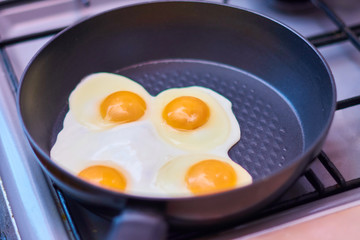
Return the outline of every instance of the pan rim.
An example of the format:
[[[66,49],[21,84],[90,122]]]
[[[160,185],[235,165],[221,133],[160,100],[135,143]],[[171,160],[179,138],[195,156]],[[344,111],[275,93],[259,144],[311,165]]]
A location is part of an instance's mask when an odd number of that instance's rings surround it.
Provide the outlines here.
[[[336,106],[336,87],[333,75],[328,64],[318,50],[302,35],[285,24],[263,14],[245,8],[237,7],[227,4],[217,3],[206,1],[194,0],[196,1],[167,1],[163,0],[157,1],[155,0],[132,4],[109,10],[84,19],[69,26],[57,34],[43,46],[40,49],[32,58],[22,74],[16,99],[17,110],[21,123],[23,129],[27,137],[31,144],[42,157],[47,160],[47,165],[61,172],[67,178],[73,181],[78,181],[88,189],[116,197],[124,197],[138,200],[155,201],[183,201],[197,199],[207,199],[216,198],[220,196],[232,195],[233,192],[241,191],[245,188],[249,188],[253,185],[257,185],[272,178],[277,175],[279,175],[298,164],[304,162],[303,157],[307,155],[314,155],[322,145],[329,130],[335,114]],[[92,20],[99,16],[125,8],[135,7],[139,5],[156,4],[161,4],[164,3],[179,3],[183,4],[190,3],[204,4],[206,5],[211,4],[243,11],[259,16],[277,24],[294,34],[304,42],[304,44],[308,45],[317,56],[328,74],[332,91],[331,107],[329,111],[329,116],[320,133],[315,139],[300,155],[295,157],[290,163],[268,175],[257,180],[250,185],[221,192],[207,195],[193,196],[165,197],[136,195],[117,192],[106,189],[92,184],[79,178],[68,172],[59,166],[38,146],[36,142],[30,134],[25,124],[21,111],[21,98],[24,84],[28,70],[31,68],[32,64],[45,49],[63,34],[86,21]],[[49,175],[53,175],[43,164],[39,158],[37,159],[44,171],[47,171]],[[309,159],[303,163],[304,167],[310,163],[313,159]]]

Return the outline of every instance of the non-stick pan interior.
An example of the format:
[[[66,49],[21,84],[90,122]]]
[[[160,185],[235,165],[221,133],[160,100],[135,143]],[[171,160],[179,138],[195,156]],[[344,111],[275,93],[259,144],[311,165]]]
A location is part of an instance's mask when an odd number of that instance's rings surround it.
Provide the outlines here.
[[[88,20],[67,30],[56,38],[38,54],[26,71],[20,94],[20,109],[25,126],[29,134],[42,152],[49,153],[55,126],[67,103],[69,94],[83,77],[93,72],[118,72],[142,83],[150,93],[155,94],[168,87],[199,85],[211,88],[233,101],[235,113],[240,124],[243,139],[231,150],[230,155],[248,169],[255,178],[265,177],[293,160],[318,140],[319,136],[326,132],[332,112],[334,100],[334,92],[328,70],[316,52],[296,34],[283,26],[264,17],[239,9],[213,4],[197,2],[161,2],[134,6],[112,11]]]
[[[148,92],[154,96],[160,92],[169,88],[192,86],[203,86],[211,89],[221,94],[232,102],[232,108],[241,128],[241,139],[229,152],[230,157],[250,172],[254,179],[268,175],[294,159],[303,152],[303,138],[302,127],[294,109],[289,104],[278,92],[263,81],[241,70],[210,62],[191,60],[171,60],[154,61],[130,66],[114,72],[128,77],[140,83]],[[51,138],[51,143],[55,142],[58,133],[62,128],[62,122],[67,111],[66,105],[65,110],[60,114]]]
[[[232,108],[241,128],[241,140],[230,150],[229,154],[231,158],[249,171],[255,179],[268,175],[287,163],[303,152],[303,136],[300,122],[296,115],[295,110],[272,88],[261,80],[245,72],[226,66],[209,62],[190,61],[180,60],[165,60],[136,65],[117,71],[119,73],[129,77],[142,84],[152,95],[156,95],[160,92],[166,89],[175,87],[198,86],[203,86],[216,91],[230,100],[233,104]]]

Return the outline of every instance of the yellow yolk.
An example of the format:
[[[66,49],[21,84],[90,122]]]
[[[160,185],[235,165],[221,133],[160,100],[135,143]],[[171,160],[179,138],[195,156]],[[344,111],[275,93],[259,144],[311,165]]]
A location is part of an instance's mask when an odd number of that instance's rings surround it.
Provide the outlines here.
[[[78,175],[81,178],[97,185],[99,185],[103,187],[118,191],[124,191],[127,185],[125,176],[122,173],[115,169],[110,167],[99,165],[94,165],[96,166],[91,166],[81,171]]]
[[[227,163],[220,161],[211,159],[209,160],[204,160],[200,162],[195,164],[189,168],[185,176],[185,181],[188,189],[195,195],[212,193],[227,190],[236,186],[237,176],[235,171],[231,165]]]
[[[189,96],[184,96],[176,98],[166,105],[163,111],[162,115],[167,124],[174,128],[178,130],[193,130],[198,128],[204,125],[208,121],[210,114],[209,108],[206,103],[199,99],[195,97]]]
[[[144,100],[138,95],[134,93],[127,91],[119,91],[111,94],[105,98],[102,102],[100,106],[100,113],[103,119],[107,121],[121,123],[126,123],[135,121],[139,119],[144,115],[146,108],[146,104]]]

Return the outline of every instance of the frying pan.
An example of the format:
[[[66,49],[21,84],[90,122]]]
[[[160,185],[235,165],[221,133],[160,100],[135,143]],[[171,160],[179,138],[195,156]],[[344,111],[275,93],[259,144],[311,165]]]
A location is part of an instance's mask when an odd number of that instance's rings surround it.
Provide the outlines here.
[[[164,1],[133,5],[104,13],[83,21],[68,28],[56,36],[36,54],[23,75],[18,97],[18,109],[28,138],[42,168],[62,190],[91,208],[101,209],[106,213],[115,216],[109,238],[162,239],[167,225],[185,227],[224,224],[246,218],[276,198],[296,180],[310,162],[320,151],[333,117],[336,99],[334,81],[327,64],[313,46],[297,33],[280,23],[250,11],[220,4],[191,1]],[[94,72],[112,72],[124,75],[140,83],[153,95],[167,88],[196,85],[208,87],[228,98],[233,103],[233,110],[242,131],[242,138],[229,152],[230,157],[253,175],[254,183],[246,187],[210,195],[193,197],[165,198],[138,196],[115,192],[92,185],[65,171],[49,158],[49,152],[62,126],[62,121],[68,109],[68,96],[83,77]]]

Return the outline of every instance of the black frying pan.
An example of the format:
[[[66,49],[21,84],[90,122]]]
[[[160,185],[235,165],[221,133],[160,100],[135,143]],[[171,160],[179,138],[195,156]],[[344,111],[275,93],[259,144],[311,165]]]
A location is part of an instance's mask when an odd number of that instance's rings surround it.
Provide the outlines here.
[[[196,226],[226,223],[247,217],[268,203],[290,186],[314,157],[319,153],[333,117],[335,106],[335,88],[332,76],[325,62],[313,46],[296,33],[280,23],[254,13],[236,8],[212,3],[182,2],[156,2],[131,6],[114,10],[91,18],[73,26],[60,33],[35,56],[23,75],[18,101],[19,109],[26,133],[43,169],[49,174],[56,184],[73,197],[92,208],[99,208],[117,215],[110,237],[131,235],[143,240],[146,235],[151,239],[161,238],[166,228],[164,222],[178,226]],[[242,138],[230,151],[231,158],[250,172],[255,182],[247,187],[207,196],[164,199],[127,195],[100,188],[81,180],[65,171],[49,158],[49,151],[62,125],[62,121],[67,110],[69,94],[83,77],[93,72],[115,72],[126,76],[142,84],[153,95],[167,88],[197,85],[208,87],[227,97],[233,104],[233,110],[241,126]]]

